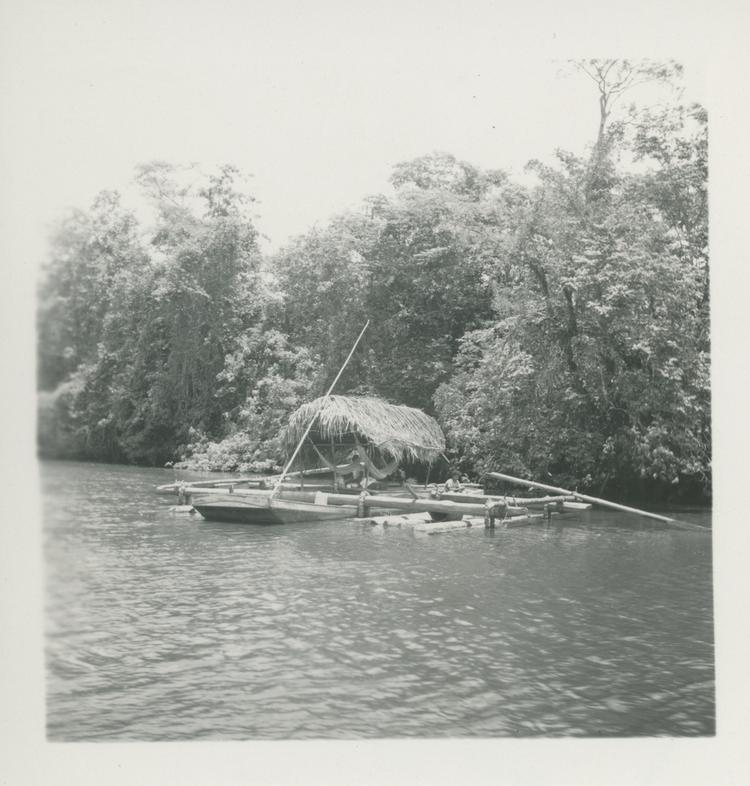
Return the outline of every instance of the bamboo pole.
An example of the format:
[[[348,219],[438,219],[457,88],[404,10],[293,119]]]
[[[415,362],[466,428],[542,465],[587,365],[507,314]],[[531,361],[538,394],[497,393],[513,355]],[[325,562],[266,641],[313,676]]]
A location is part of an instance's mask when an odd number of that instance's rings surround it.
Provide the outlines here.
[[[269,498],[269,502],[277,494],[280,487],[299,451],[304,441],[307,437],[318,414],[331,394],[340,377],[348,364],[355,351],[369,324],[368,320],[353,345],[347,357],[323,399],[318,410],[311,418],[305,431],[283,471]]]
[[[202,488],[238,485],[256,485],[276,483],[280,479],[281,475],[268,475],[263,476],[231,478],[212,481],[208,480],[177,481],[173,483],[157,486],[156,491],[160,493],[174,492],[183,487],[188,488],[198,486]],[[287,473],[285,479],[296,478],[302,476],[311,477],[332,472],[329,467],[323,467]],[[337,467],[344,468],[348,465],[337,465]]]
[[[520,485],[524,485],[556,494],[572,496],[581,501],[606,507],[625,512],[631,513],[661,521],[675,528],[695,531],[710,532],[708,528],[695,524],[681,521],[665,516],[630,507],[599,498],[593,497],[546,484],[526,480],[495,472],[488,472],[487,476],[500,480]]]
[[[497,502],[504,502],[509,505],[523,507],[532,507],[561,502],[570,502],[575,501],[575,497],[571,495],[566,496],[562,495],[539,497],[534,498],[526,497],[518,497],[510,495],[494,494],[466,494],[458,492],[453,493],[449,492],[440,492],[436,498],[458,502],[464,502],[468,504],[476,503]]]

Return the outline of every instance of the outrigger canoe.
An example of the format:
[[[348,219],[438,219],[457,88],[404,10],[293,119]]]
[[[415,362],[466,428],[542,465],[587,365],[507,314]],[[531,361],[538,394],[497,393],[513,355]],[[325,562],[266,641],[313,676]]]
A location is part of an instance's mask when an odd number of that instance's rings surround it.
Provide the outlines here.
[[[274,492],[269,488],[250,487],[244,484],[228,488],[209,484],[172,484],[158,488],[163,493],[180,493],[191,500],[194,508],[207,520],[254,524],[311,523],[330,520],[421,513],[429,514],[433,521],[459,520],[465,517],[484,517],[490,508],[499,508],[502,521],[530,521],[542,515],[530,514],[530,509],[539,508],[556,513],[571,510],[570,503],[562,497],[524,498],[502,498],[471,494],[442,494],[438,496],[407,486],[383,492],[367,493],[351,490],[347,493],[334,492],[330,487],[326,490],[284,486]]]
[[[192,499],[194,508],[205,518],[209,520],[258,524],[271,524],[321,521],[383,515],[396,512],[417,513],[429,513],[434,520],[459,519],[464,516],[484,516],[487,511],[487,505],[434,499],[417,495],[405,496],[370,494],[357,496],[349,494],[283,490],[274,495],[271,491],[258,489],[234,489],[231,494],[222,489],[191,486],[184,490]],[[520,515],[525,512],[523,508],[507,506],[507,515]]]

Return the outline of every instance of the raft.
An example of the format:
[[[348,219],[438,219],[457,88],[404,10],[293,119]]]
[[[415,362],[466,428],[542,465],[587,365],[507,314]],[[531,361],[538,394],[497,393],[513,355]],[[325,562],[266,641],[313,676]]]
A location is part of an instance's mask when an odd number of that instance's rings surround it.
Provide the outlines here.
[[[433,520],[429,513],[414,513],[412,514],[378,516],[359,520],[363,523],[382,528],[394,528],[411,529],[414,533],[425,534],[437,534],[468,529],[479,530],[488,529],[485,517],[466,515],[460,519],[437,521]],[[537,523],[543,523],[549,520],[545,514],[519,514],[496,520],[495,528],[513,528],[531,525]]]

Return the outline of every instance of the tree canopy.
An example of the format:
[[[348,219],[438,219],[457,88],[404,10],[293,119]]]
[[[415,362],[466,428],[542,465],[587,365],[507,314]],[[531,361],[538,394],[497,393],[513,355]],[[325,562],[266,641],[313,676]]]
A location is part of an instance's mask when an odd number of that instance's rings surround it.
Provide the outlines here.
[[[138,220],[112,191],[98,195],[88,210],[76,210],[59,223],[39,289],[39,439],[43,455],[156,464],[183,459],[210,469],[271,469],[283,460],[282,430],[294,409],[325,392],[366,319],[371,325],[336,392],[376,396],[434,414],[445,431],[452,460],[469,473],[498,469],[626,495],[710,492],[710,364],[707,193],[707,118],[704,109],[671,101],[653,110],[623,103],[630,87],[644,81],[675,84],[681,69],[672,63],[588,60],[573,67],[593,84],[600,111],[589,150],[579,154],[558,150],[555,164],[529,163],[532,184],[515,182],[499,169],[485,170],[445,152],[433,152],[393,166],[391,193],[366,197],[361,205],[288,242],[276,254],[261,254],[254,200],[241,173],[229,165],[210,173],[160,162],[140,165],[134,178],[153,207],[153,221]]]

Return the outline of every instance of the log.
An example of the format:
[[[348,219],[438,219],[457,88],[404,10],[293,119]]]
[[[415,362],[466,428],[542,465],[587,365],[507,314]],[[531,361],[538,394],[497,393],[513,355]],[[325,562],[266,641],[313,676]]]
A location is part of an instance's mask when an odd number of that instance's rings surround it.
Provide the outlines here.
[[[174,505],[169,507],[169,512],[173,514],[192,514],[197,513],[192,505]]]
[[[436,534],[469,528],[485,530],[485,521],[484,517],[464,516],[462,520],[418,523],[413,525],[414,532],[430,534]],[[500,528],[513,528],[530,525],[545,520],[544,514],[524,514],[497,520]]]
[[[469,520],[451,520],[453,521],[431,522],[427,522],[415,524],[413,528],[415,533],[434,534],[470,528],[474,526]],[[483,518],[480,528],[483,529]]]
[[[563,510],[574,511],[589,510],[593,507],[591,503],[578,502],[572,501],[563,501]]]
[[[688,522],[684,522],[665,516],[634,508],[576,492],[549,485],[522,479],[500,473],[490,472],[487,476],[507,482],[537,488],[551,493],[572,496],[580,501],[642,516],[660,521],[674,528],[693,531],[710,532],[709,528]]]
[[[399,527],[406,528],[412,527],[418,523],[425,523],[431,521],[430,513],[417,513],[397,515],[397,514],[373,517],[364,519],[359,519],[356,521],[366,524],[377,526]]]

